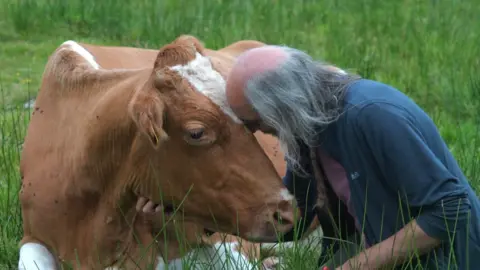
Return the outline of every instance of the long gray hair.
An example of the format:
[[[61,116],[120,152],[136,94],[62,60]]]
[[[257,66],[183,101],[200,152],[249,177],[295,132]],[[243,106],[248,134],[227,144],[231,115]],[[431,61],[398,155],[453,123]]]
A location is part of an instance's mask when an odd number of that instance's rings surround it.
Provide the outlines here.
[[[277,46],[286,51],[288,56],[285,62],[277,68],[252,77],[246,84],[245,95],[265,123],[275,130],[286,155],[287,162],[298,172],[299,167],[300,147],[299,140],[310,147],[315,147],[319,143],[315,140],[320,132],[329,124],[335,121],[340,117],[342,109],[342,102],[348,85],[360,77],[312,59],[309,55],[299,50],[285,46]]]

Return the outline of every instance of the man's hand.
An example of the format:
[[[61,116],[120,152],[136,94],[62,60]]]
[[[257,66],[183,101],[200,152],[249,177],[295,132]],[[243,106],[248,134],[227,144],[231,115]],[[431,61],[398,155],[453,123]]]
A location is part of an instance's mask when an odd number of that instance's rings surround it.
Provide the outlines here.
[[[159,213],[157,212],[163,211],[163,206],[159,204],[156,204],[152,201],[144,197],[139,197],[137,201],[136,208],[136,209],[138,212],[142,212],[148,214]]]
[[[357,270],[364,269],[390,269],[403,263],[411,256],[415,254],[420,256],[426,253],[440,244],[440,240],[428,236],[418,225],[415,220],[413,220],[403,228],[395,234],[383,241],[361,252],[361,253],[345,262],[342,266],[337,268],[336,270],[340,270],[353,269]]]

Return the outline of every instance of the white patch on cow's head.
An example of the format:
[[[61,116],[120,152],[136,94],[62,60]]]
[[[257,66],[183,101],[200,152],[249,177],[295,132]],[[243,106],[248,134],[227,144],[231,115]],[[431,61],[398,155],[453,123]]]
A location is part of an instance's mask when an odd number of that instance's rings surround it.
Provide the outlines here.
[[[281,199],[286,201],[290,201],[294,199],[293,195],[287,190],[289,189],[283,188],[280,192],[280,197]]]
[[[214,69],[209,58],[204,56],[197,52],[196,54],[196,58],[185,65],[179,65],[171,67],[171,69],[177,72],[186,79],[200,92],[209,98],[222,109],[222,111],[228,115],[237,123],[242,123],[238,117],[234,113],[227,102],[226,93],[226,82],[219,72]]]
[[[93,68],[98,69],[100,68],[99,64],[96,62],[94,56],[84,48],[76,42],[72,40],[69,40],[65,42],[60,46],[66,46],[70,48],[70,49],[78,54],[84,58]]]

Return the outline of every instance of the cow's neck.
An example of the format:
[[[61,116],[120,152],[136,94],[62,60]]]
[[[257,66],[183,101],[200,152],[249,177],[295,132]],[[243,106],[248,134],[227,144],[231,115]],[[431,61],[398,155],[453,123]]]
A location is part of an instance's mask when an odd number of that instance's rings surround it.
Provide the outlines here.
[[[150,72],[139,74],[124,79],[115,85],[101,97],[89,116],[87,121],[98,121],[96,128],[87,133],[86,146],[88,157],[84,170],[90,174],[90,179],[95,180],[97,193],[101,195],[95,207],[96,211],[92,215],[92,224],[97,230],[92,237],[101,236],[103,241],[102,245],[105,250],[116,250],[114,260],[121,259],[127,250],[135,246],[138,239],[134,239],[134,230],[136,237],[145,237],[148,233],[148,228],[141,228],[135,208],[137,198],[133,191],[130,177],[132,170],[136,171],[139,168],[132,167],[131,160],[137,146],[139,136],[136,126],[128,113],[128,105],[134,94],[135,86],[140,87]]]
[[[128,163],[137,137],[137,129],[128,113],[128,105],[134,94],[136,87],[141,87],[148,77],[151,71],[147,70],[143,72],[133,72],[128,76],[116,81],[114,85],[110,85],[107,81],[104,86],[110,89],[104,93],[94,98],[98,100],[94,105],[89,115],[86,116],[87,122],[90,127],[85,134],[85,146],[87,155],[85,162],[84,170],[94,185],[91,189],[102,195],[97,206],[106,208],[98,211],[116,211],[117,217],[109,215],[112,218],[126,218],[118,216],[124,214],[130,210],[134,205],[130,184],[127,178],[129,167]]]
[[[155,159],[162,154],[157,151],[163,151],[162,149],[158,150],[153,149],[150,142],[138,134],[132,144],[131,151],[121,176],[123,178],[122,182],[124,187],[122,190],[118,185],[116,192],[116,196],[119,200],[128,193],[132,193],[138,196],[143,196],[155,201],[160,200],[160,192],[161,192],[159,184],[159,163],[161,162]],[[136,202],[130,202],[134,204]]]

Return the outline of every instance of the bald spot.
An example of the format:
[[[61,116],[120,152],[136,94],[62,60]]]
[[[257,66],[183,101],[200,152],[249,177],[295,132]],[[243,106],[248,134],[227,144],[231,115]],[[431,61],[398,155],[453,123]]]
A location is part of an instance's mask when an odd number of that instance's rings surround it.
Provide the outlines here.
[[[250,106],[244,94],[244,91],[247,81],[255,75],[261,74],[266,71],[273,70],[284,62],[288,56],[286,52],[279,47],[271,46],[263,46],[265,47],[256,48],[249,50],[239,56],[230,73],[227,79],[226,86],[226,91],[227,101],[235,113],[242,119],[247,120],[256,119],[257,115]]]

